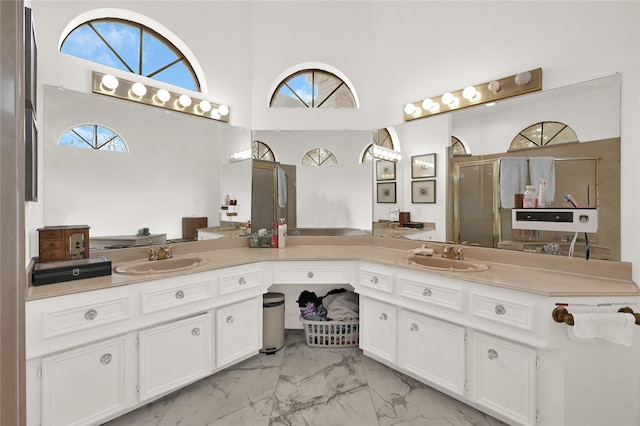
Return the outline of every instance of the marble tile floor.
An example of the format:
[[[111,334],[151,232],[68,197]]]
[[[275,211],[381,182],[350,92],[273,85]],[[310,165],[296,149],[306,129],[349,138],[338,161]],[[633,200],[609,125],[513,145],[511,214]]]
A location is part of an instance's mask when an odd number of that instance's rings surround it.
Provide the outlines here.
[[[447,426],[468,425],[497,426],[503,423],[363,355],[359,348],[310,348],[304,343],[304,330],[286,330],[285,347],[273,355],[260,354],[197,382],[104,424],[106,426],[371,426]]]

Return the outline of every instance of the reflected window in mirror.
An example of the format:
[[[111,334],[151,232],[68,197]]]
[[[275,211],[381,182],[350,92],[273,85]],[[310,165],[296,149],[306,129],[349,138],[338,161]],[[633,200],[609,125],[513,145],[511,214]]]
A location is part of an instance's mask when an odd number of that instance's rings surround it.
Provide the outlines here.
[[[336,75],[328,71],[317,69],[305,69],[290,75],[280,82],[273,94],[270,103],[270,107],[283,108],[357,108],[356,100],[348,84]]]
[[[467,148],[463,142],[457,137],[452,135],[451,138],[451,146],[453,153],[454,156],[461,156],[468,155],[471,153],[467,151]]]
[[[325,148],[315,148],[308,151],[303,157],[301,163],[302,166],[337,166],[338,164],[337,158],[335,156],[331,151]]]
[[[58,142],[59,145],[72,147],[107,151],[129,153],[128,147],[122,137],[114,131],[106,127],[96,124],[82,124],[67,130],[60,138]]]
[[[252,158],[258,160],[269,161],[276,162],[275,156],[273,152],[269,146],[263,142],[254,140],[252,143]]]
[[[529,126],[518,133],[511,143],[508,151],[513,151],[530,148],[543,147],[548,145],[579,142],[576,132],[571,127],[564,123],[555,121],[547,121],[545,122],[539,122]]]
[[[387,128],[383,128],[379,129],[375,129],[373,132],[373,143],[367,147],[362,156],[360,162],[363,163],[372,162],[373,158],[373,149],[374,145],[382,146],[391,150],[395,150],[394,138],[391,133]]]
[[[201,91],[201,85],[191,64],[180,50],[166,38],[147,26],[129,20],[109,18],[88,21],[78,26],[67,34],[60,48],[61,52],[127,72],[143,76],[187,89],[197,91]]]

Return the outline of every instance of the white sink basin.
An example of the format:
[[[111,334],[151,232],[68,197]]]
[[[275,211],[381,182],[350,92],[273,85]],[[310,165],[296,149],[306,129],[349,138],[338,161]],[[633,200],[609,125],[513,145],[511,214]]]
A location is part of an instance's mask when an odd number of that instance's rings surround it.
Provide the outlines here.
[[[198,256],[187,256],[183,257],[175,257],[167,259],[151,261],[147,260],[138,261],[121,265],[114,268],[114,272],[122,274],[134,275],[155,274],[160,274],[181,271],[196,268],[208,262],[208,260]]]
[[[490,266],[471,260],[461,260],[445,258],[437,255],[436,256],[414,255],[413,254],[408,256],[406,260],[410,264],[428,269],[444,271],[461,272],[480,272],[488,270]]]

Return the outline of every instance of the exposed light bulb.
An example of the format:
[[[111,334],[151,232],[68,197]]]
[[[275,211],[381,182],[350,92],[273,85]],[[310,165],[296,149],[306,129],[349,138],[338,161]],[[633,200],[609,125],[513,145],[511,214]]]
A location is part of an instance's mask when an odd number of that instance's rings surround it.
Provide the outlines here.
[[[475,87],[471,86],[467,86],[463,91],[462,94],[463,98],[467,99],[468,100],[473,100],[475,97],[477,93],[477,91]]]
[[[140,97],[144,96],[147,92],[147,89],[145,85],[141,83],[137,82],[132,85],[131,90],[136,96]]]
[[[165,89],[159,89],[156,95],[158,99],[159,100],[164,103],[165,102],[167,102],[170,98],[171,96],[169,92]]]
[[[500,92],[501,90],[501,85],[499,81],[493,80],[495,81],[491,81],[488,85],[488,88],[491,92],[496,93]]]
[[[219,115],[222,116],[227,116],[229,113],[229,107],[225,105],[219,105],[218,110]]]
[[[422,104],[422,108],[427,111],[429,111],[433,108],[434,104],[434,101],[430,98],[423,100]]]
[[[411,103],[405,105],[404,110],[405,114],[410,115],[414,113],[415,109],[415,105]]]
[[[448,92],[444,94],[443,94],[441,98],[443,104],[450,106],[453,102],[454,101],[454,97],[452,93]]]
[[[199,107],[201,111],[205,113],[210,111],[212,108],[212,106],[210,102],[206,100],[202,100],[199,104]]]
[[[453,99],[449,105],[450,108],[454,108],[459,106],[460,102],[460,100],[459,98],[454,96]]]
[[[190,106],[192,103],[192,99],[187,95],[181,95],[178,100],[181,106],[185,108]]]
[[[527,71],[523,72],[516,75],[514,80],[515,80],[516,85],[521,86],[523,86],[527,84],[531,81],[531,73]]]
[[[102,77],[101,82],[101,83],[106,89],[110,90],[114,90],[118,87],[119,83],[118,79],[113,75],[109,74],[107,74]]]

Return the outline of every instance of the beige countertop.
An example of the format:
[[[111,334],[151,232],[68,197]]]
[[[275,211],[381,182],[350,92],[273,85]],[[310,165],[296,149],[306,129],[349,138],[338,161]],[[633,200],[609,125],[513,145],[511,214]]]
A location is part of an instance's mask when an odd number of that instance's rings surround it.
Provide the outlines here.
[[[28,283],[26,295],[27,301],[131,284],[150,280],[266,261],[366,261],[455,278],[470,282],[552,297],[615,296],[640,296],[639,288],[631,279],[631,264],[627,262],[575,259],[559,256],[525,253],[475,247],[464,247],[465,259],[479,261],[488,265],[490,269],[480,272],[463,272],[435,271],[408,264],[406,260],[409,249],[419,247],[425,243],[373,237],[288,237],[286,249],[271,249],[249,248],[246,238],[190,242],[176,244],[173,249],[174,257],[193,255],[202,256],[207,262],[199,267],[185,271],[150,275],[126,275],[117,273],[107,276],[36,286],[30,286],[31,263],[27,269]],[[146,251],[140,247],[93,252],[92,256],[104,255],[111,259],[113,267],[145,259]],[[438,252],[442,250],[441,245],[426,243]]]

